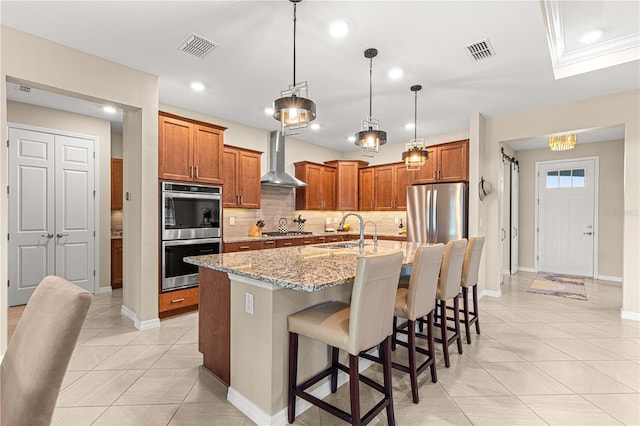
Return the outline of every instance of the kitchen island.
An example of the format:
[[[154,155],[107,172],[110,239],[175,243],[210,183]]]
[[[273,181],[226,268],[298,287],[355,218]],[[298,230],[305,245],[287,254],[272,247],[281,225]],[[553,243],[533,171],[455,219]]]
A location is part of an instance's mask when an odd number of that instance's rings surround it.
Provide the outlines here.
[[[205,367],[229,385],[227,399],[258,424],[286,424],[288,342],[287,319],[288,315],[322,302],[334,300],[349,301],[358,263],[358,246],[351,241],[316,245],[220,254],[185,258],[186,262],[199,266],[200,282],[199,332],[199,349],[203,354]],[[328,365],[330,350],[319,342],[301,338],[299,376],[302,380]],[[409,267],[419,244],[393,241],[379,241],[377,253],[403,250],[403,266]],[[371,240],[366,240],[365,254],[374,252],[374,245]],[[317,390],[319,398],[328,392],[327,386]],[[299,404],[302,410],[306,404]]]

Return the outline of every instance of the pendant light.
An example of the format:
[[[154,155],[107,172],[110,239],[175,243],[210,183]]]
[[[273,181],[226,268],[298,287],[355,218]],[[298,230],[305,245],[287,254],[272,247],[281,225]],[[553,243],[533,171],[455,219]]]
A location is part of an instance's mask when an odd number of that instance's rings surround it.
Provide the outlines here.
[[[307,127],[316,117],[316,106],[314,102],[307,98],[307,81],[296,83],[296,10],[297,4],[302,0],[289,0],[293,5],[293,30],[294,35],[293,40],[293,84],[287,89],[281,92],[280,97],[273,102],[274,118],[281,122],[281,129],[284,134],[297,134],[299,129]]]
[[[362,147],[362,154],[366,156],[373,157],[373,155],[379,151],[379,146],[385,144],[387,141],[386,131],[379,130],[379,120],[372,118],[372,59],[377,56],[378,51],[374,48],[370,48],[364,51],[364,56],[370,60],[369,75],[370,79],[369,92],[369,115],[366,120],[362,120],[362,130],[355,135],[356,136],[355,145]]]
[[[410,142],[406,144],[406,151],[402,153],[402,158],[405,163],[406,170],[418,170],[425,164],[428,157],[428,151],[424,149],[424,138],[417,139],[417,92],[422,89],[422,85],[414,85],[409,88],[415,95],[414,120],[414,138],[410,140]]]

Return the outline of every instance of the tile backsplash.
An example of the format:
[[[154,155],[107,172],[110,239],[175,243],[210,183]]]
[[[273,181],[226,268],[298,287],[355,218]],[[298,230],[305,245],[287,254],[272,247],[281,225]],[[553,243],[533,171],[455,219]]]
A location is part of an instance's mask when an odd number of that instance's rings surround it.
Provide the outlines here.
[[[258,220],[262,219],[266,222],[263,231],[277,231],[280,218],[286,218],[289,231],[298,230],[298,224],[292,221],[300,215],[306,220],[304,231],[319,232],[324,232],[326,219],[332,218],[338,222],[346,212],[336,211],[295,210],[295,189],[263,186],[261,191],[261,209],[247,209],[227,208],[223,209],[223,236],[229,238],[246,236],[251,228]],[[398,226],[395,222],[395,218],[401,219],[406,226],[406,211],[363,211],[357,213],[361,215],[365,221],[371,220],[377,225],[378,233],[383,234],[393,234],[398,233]],[[346,222],[351,224],[352,230],[357,231],[359,226],[357,218],[351,216]],[[372,233],[374,228],[368,224],[365,231]],[[233,217],[236,225],[231,226],[229,221]]]

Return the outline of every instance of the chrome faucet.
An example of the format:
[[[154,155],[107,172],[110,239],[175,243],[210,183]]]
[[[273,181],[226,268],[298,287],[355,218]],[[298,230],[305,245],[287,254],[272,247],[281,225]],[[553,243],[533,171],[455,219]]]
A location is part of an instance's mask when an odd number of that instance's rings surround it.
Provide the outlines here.
[[[373,242],[374,244],[374,252],[377,252],[378,245],[377,230],[377,225],[372,221],[366,221],[363,226],[363,228],[369,223],[373,224],[374,228]]]
[[[344,226],[347,217],[351,216],[355,216],[359,219],[360,225],[360,229],[359,250],[359,254],[362,255],[364,254],[364,222],[363,218],[359,214],[353,213],[349,213],[345,214],[342,219],[338,228],[338,230],[342,230]]]

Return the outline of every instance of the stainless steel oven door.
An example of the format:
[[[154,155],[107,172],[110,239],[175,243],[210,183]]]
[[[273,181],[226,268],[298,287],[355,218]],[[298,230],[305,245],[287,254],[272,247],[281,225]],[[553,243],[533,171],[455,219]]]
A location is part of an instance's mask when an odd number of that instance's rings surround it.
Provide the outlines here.
[[[209,239],[163,241],[162,246],[162,292],[183,288],[198,286],[198,267],[183,261],[183,257],[211,254],[216,254],[221,252],[221,238],[213,238]]]
[[[221,194],[162,191],[163,210],[162,233],[162,240],[187,240],[199,238],[212,238],[221,237],[222,205]]]

